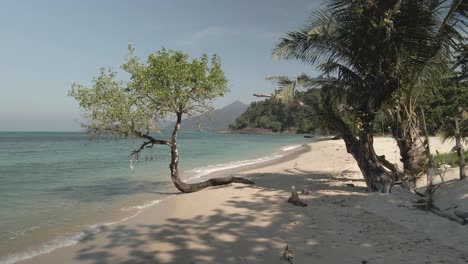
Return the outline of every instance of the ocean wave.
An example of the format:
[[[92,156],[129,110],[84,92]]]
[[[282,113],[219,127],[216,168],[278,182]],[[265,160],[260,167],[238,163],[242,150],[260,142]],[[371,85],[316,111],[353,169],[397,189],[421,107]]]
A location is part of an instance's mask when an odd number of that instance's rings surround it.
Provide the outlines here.
[[[4,257],[5,258],[0,258],[0,263],[5,264],[12,264],[32,258],[36,256],[44,254],[49,253],[58,248],[70,246],[75,244],[86,236],[86,232],[80,232],[72,235],[64,236],[60,237],[48,242],[43,244],[38,247],[24,251],[25,252],[18,253]]]
[[[88,225],[84,231],[66,235],[61,236],[54,239],[50,241],[44,243],[36,247],[26,250],[22,252],[9,255],[5,257],[0,258],[0,264],[12,264],[29,259],[33,258],[37,256],[49,253],[57,249],[65,247],[72,246],[89,236],[100,232],[104,227],[117,224],[135,217],[144,211],[141,210],[133,214],[117,221],[111,222],[102,223],[94,225]],[[162,200],[170,198],[170,197],[167,198]]]
[[[140,205],[123,207],[123,208],[119,209],[122,211],[141,210],[151,207],[162,202],[171,198],[175,197],[177,195],[172,195],[162,199],[148,201]]]
[[[274,154],[276,155],[272,155],[256,159],[237,161],[219,164],[215,165],[211,165],[204,167],[192,169],[189,173],[194,173],[195,175],[187,179],[187,180],[191,180],[199,178],[203,176],[205,176],[214,172],[230,169],[236,168],[240,167],[259,163],[274,160],[283,157],[283,155],[279,154]]]
[[[286,146],[280,149],[283,151],[287,151],[291,150],[296,149],[302,146],[303,145],[293,145],[289,146]]]

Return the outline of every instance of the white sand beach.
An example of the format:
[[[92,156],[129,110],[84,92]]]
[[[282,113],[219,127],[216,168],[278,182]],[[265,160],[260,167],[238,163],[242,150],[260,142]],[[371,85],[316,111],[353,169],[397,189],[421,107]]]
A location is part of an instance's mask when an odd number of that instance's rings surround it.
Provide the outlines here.
[[[237,184],[208,189],[195,193],[177,195],[145,210],[137,216],[116,224],[102,227],[100,232],[89,236],[72,246],[61,248],[25,261],[23,263],[275,263],[289,263],[282,255],[287,245],[291,263],[468,263],[468,227],[414,208],[411,202],[418,198],[398,186],[394,187],[392,194],[366,193],[364,189],[365,183],[354,160],[346,151],[343,140],[314,142],[307,145],[308,151],[293,159],[242,172],[244,176],[256,182],[253,186]],[[455,204],[466,210],[468,206],[467,183],[462,184],[455,179],[458,171],[455,167],[447,172],[448,189],[442,190],[436,200],[441,209],[448,208]],[[375,138],[375,144],[378,153],[395,162],[399,159],[398,151],[392,138]],[[305,186],[311,193],[299,196],[309,205],[305,208],[293,206],[287,202],[291,185],[300,190]],[[438,138],[431,138],[432,151],[448,152],[454,143],[442,144]]]

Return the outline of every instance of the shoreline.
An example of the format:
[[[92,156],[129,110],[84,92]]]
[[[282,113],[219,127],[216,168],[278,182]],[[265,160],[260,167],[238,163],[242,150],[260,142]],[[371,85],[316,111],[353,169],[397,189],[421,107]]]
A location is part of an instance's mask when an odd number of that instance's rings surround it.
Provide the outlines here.
[[[343,141],[320,141],[307,144],[310,149],[286,161],[269,163],[269,165],[235,173],[255,181],[255,185],[236,184],[208,188],[199,192],[178,195],[143,211],[138,215],[121,223],[102,227],[99,233],[93,234],[73,245],[27,260],[21,263],[236,263],[284,263],[279,259],[287,246],[292,251],[294,263],[360,263],[364,261],[371,263],[466,263],[468,259],[468,250],[462,242],[468,235],[466,227],[420,210],[413,209],[409,193],[396,186],[390,195],[364,192],[365,183],[353,158],[348,154]],[[392,138],[375,139],[377,151],[397,163],[396,146]],[[286,202],[290,194],[291,185],[301,188],[306,187],[310,194],[300,196],[309,207],[296,207]],[[433,149],[442,152],[450,151],[451,145],[433,144]]]
[[[80,231],[77,231],[61,235],[55,238],[47,240],[35,246],[29,247],[9,255],[4,256],[0,256],[0,263],[10,264],[28,260],[54,251],[66,247],[74,245],[89,236],[98,234],[103,227],[115,225],[124,222],[137,216],[149,209],[159,205],[164,202],[183,193],[168,194],[170,191],[165,194],[161,194],[157,199],[147,200],[143,199],[135,205],[120,208],[120,212],[130,212],[122,218],[116,215],[108,221],[88,225]],[[189,182],[204,180],[211,178],[241,173],[250,170],[270,166],[273,164],[286,162],[294,158],[303,153],[308,151],[307,143],[300,145],[287,145],[282,147],[276,151],[274,156],[270,155],[260,157],[256,159],[250,160],[232,161],[240,163],[233,168],[224,169],[222,166],[227,164],[226,163],[210,165],[206,167],[194,168],[197,169],[205,169],[211,166],[220,166],[216,171],[210,172],[199,176],[192,170],[185,172],[195,174],[194,176],[190,176],[185,180]],[[134,200],[140,200],[135,195]],[[246,164],[242,163],[249,162]]]

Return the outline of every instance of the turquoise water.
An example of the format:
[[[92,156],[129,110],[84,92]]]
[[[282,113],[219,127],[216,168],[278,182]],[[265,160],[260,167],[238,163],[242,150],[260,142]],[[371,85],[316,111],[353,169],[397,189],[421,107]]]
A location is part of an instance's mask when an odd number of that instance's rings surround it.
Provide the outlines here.
[[[1,132],[0,138],[0,257],[32,249],[51,239],[63,238],[55,242],[65,241],[66,237],[90,225],[123,218],[149,201],[159,200],[177,192],[170,181],[168,168],[169,160],[169,150],[167,146],[157,146],[154,150],[143,153],[137,162],[134,176],[129,167],[129,152],[138,146],[138,141],[120,140],[91,140],[79,133],[51,133]],[[227,135],[197,132],[187,132],[180,135],[179,143],[180,163],[183,178],[187,179],[199,177],[213,171],[235,167],[265,159],[274,158],[281,154],[282,147],[307,143],[301,135]]]

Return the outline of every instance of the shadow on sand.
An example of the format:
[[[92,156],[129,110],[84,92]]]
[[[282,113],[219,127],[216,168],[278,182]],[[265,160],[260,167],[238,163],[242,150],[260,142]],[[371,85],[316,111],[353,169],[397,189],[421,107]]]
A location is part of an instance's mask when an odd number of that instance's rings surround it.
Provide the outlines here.
[[[132,224],[123,224],[105,227],[100,233],[88,236],[79,242],[79,250],[74,257],[74,261],[81,263],[233,263],[363,263],[364,259],[367,263],[423,263],[427,259],[439,264],[447,256],[455,256],[459,253],[422,236],[414,231],[403,228],[365,210],[359,205],[367,195],[362,187],[352,187],[345,185],[352,180],[346,177],[346,172],[339,175],[327,172],[290,169],[278,174],[249,174],[248,177],[256,182],[254,186],[239,185],[211,188],[203,192],[217,192],[209,196],[215,198],[222,195],[221,191],[233,191],[232,189],[245,189],[230,200],[223,200],[219,205],[215,205],[209,213],[199,214],[192,218],[176,217],[166,219],[161,223],[155,223],[145,217],[147,223]],[[311,194],[300,196],[309,206],[304,208],[292,206],[286,202],[291,184],[301,188],[305,185]],[[294,257],[291,262],[281,258],[287,245]],[[178,210],[187,210],[190,206],[186,199]],[[360,186],[365,185],[354,178],[353,182]]]
[[[294,242],[294,232],[301,232],[294,227],[305,217],[309,224],[308,228],[319,228],[314,222],[313,208],[324,203],[331,203],[330,209],[344,206],[349,198],[363,193],[362,189],[347,186],[339,182],[351,180],[344,177],[334,177],[331,173],[307,171],[292,169],[281,174],[251,174],[247,176],[256,182],[255,186],[235,185],[235,189],[251,189],[248,199],[243,199],[226,201],[210,215],[199,215],[191,219],[170,218],[162,225],[145,225],[129,226],[124,224],[105,227],[97,234],[91,234],[79,242],[82,247],[74,260],[90,263],[173,263],[265,263],[278,262],[285,246]],[[310,205],[306,209],[295,207],[286,202],[291,184],[301,188],[305,186],[311,191],[310,195],[300,196]],[[104,236],[106,243],[96,243],[96,239]],[[212,191],[225,187],[219,186],[204,191]],[[235,256],[234,252],[244,252]]]

